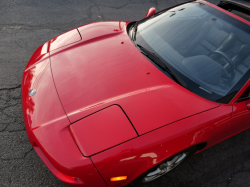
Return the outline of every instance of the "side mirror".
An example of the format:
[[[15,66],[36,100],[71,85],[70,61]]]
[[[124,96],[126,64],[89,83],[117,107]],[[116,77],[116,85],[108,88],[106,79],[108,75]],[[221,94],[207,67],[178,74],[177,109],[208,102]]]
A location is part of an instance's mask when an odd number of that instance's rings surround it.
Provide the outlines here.
[[[146,17],[148,17],[156,13],[156,11],[155,7],[151,7],[148,11],[146,15]]]

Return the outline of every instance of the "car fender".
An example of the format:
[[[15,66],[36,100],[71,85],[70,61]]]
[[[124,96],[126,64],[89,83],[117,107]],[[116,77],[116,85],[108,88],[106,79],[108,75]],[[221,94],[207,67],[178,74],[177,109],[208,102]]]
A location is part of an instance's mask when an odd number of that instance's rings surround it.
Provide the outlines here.
[[[201,143],[206,142],[208,147],[219,140],[223,135],[227,136],[224,132],[231,118],[232,108],[231,106],[219,106],[219,107],[200,113],[176,122],[157,129],[145,134],[125,143],[115,147],[93,156],[91,158],[98,170],[105,180],[107,184],[112,186],[119,185],[125,185],[132,181],[148,170],[181,151]],[[112,182],[109,179],[117,176],[128,176],[128,181]]]

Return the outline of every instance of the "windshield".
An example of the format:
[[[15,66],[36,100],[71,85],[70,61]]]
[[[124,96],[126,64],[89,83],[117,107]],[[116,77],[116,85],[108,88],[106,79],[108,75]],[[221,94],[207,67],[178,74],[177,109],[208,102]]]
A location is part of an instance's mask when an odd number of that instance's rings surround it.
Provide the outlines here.
[[[249,69],[250,65],[250,34],[248,25],[208,5],[197,1],[188,3],[175,7],[148,19],[143,20],[138,24],[136,38],[136,42],[147,47],[155,53],[167,64],[173,68],[190,82],[191,80],[201,90],[207,94],[214,95],[211,100],[223,98],[231,92],[233,87],[239,82]]]

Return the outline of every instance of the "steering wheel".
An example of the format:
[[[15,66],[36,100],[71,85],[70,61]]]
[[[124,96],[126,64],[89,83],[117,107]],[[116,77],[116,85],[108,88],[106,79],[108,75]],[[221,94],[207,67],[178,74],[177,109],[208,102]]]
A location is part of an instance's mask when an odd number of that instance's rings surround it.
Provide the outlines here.
[[[228,55],[221,51],[216,50],[216,51],[211,52],[207,55],[210,57],[211,57],[211,55],[215,54],[219,54],[221,56],[225,58],[228,63],[226,66],[223,66],[219,63],[222,67],[222,69],[226,75],[227,77],[227,82],[232,81],[234,79],[235,75],[235,68],[234,64],[230,58],[229,59]],[[226,68],[229,63],[230,69],[229,67],[229,71],[226,70]]]

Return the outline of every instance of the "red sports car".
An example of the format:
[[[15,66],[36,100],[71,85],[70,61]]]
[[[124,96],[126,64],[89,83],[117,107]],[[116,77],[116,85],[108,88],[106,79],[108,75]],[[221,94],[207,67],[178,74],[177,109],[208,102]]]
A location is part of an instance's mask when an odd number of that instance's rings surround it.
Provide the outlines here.
[[[31,58],[24,72],[22,86],[22,102],[25,125],[29,140],[42,160],[54,175],[67,184],[73,186],[123,186],[130,183],[136,185],[152,181],[169,172],[193,154],[208,148],[229,137],[250,127],[250,25],[249,18],[250,8],[241,4],[230,1],[221,1],[217,6],[202,0],[197,0],[177,5],[156,13],[154,8],[149,9],[146,18],[137,22],[113,21],[93,23],[76,28],[52,39],[39,47]]]

